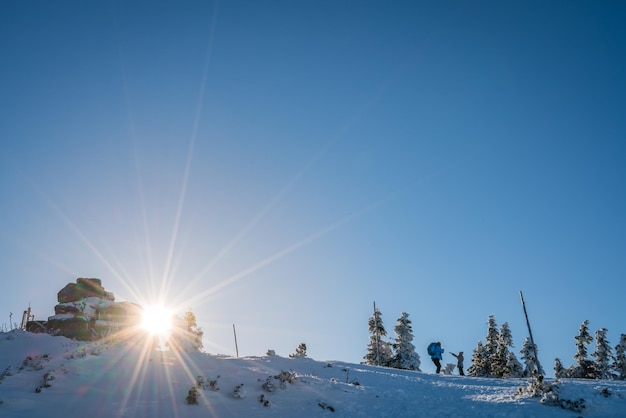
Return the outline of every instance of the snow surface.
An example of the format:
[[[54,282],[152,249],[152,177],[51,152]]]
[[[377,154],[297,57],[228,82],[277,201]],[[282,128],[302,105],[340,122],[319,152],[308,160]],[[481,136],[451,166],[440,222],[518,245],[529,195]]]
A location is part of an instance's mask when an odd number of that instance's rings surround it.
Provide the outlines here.
[[[561,395],[569,399],[585,398],[587,408],[579,413],[541,404],[537,398],[515,396],[519,388],[526,385],[526,379],[492,379],[430,374],[332,361],[317,361],[306,358],[287,358],[275,356],[237,358],[201,353],[177,353],[150,348],[140,333],[122,342],[81,343],[66,338],[15,331],[0,334],[0,417],[63,418],[77,416],[93,418],[132,417],[158,418],[163,417],[371,417],[619,417],[626,416],[626,382],[590,380],[564,380],[561,384]],[[188,405],[185,400],[199,375],[207,385],[198,389],[198,405]],[[282,372],[293,380],[282,383],[276,377]],[[275,390],[269,392],[262,387],[268,380]],[[215,391],[207,384],[210,380],[216,380]],[[239,385],[238,397],[233,391]]]

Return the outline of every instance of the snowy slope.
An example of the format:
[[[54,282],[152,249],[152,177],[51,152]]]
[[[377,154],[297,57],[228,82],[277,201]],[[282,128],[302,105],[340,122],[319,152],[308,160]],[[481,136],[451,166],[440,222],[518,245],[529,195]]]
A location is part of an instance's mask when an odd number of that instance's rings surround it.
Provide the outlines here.
[[[172,352],[150,349],[140,335],[128,341],[107,344],[81,343],[61,337],[14,331],[0,335],[0,417],[62,418],[69,417],[151,417],[317,417],[526,417],[561,416],[618,417],[626,415],[626,383],[610,381],[567,381],[562,383],[562,394],[571,399],[584,398],[587,406],[582,414],[540,404],[539,398],[515,397],[518,388],[526,384],[525,380],[507,380],[435,375],[332,361],[327,362],[277,357],[235,358],[196,353],[179,357]],[[198,379],[200,375],[205,386],[198,389],[198,405],[190,405],[184,400]],[[290,382],[274,378],[282,373]],[[239,398],[233,391],[238,385],[241,389]],[[212,380],[216,381],[215,390],[207,384]]]

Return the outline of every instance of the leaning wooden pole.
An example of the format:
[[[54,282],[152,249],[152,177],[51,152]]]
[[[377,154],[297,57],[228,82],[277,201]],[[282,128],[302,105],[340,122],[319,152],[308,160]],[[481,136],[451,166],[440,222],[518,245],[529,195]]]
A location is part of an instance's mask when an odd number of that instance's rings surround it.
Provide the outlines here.
[[[238,346],[236,333],[235,324],[233,324],[234,341],[235,343],[236,353],[236,357],[238,357]]]
[[[374,300],[373,304],[374,308],[374,322],[375,326],[376,346],[376,365],[379,366],[380,358],[380,353],[379,349],[380,343],[380,338],[378,330],[378,325],[376,311],[376,305]]]
[[[528,318],[527,311],[522,291],[520,291],[520,296],[528,329],[531,345],[535,355],[535,359],[537,366],[537,370],[539,374],[542,374],[543,370],[541,366],[538,358],[537,349],[536,345],[535,345],[531,329],[530,323]]]

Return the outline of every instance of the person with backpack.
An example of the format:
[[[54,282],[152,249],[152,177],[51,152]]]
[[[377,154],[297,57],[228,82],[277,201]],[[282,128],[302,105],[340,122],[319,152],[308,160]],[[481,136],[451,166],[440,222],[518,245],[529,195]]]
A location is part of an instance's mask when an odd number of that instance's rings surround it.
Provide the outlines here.
[[[463,365],[464,358],[463,353],[461,350],[458,354],[458,355],[451,352],[450,354],[457,358],[457,367],[459,371],[459,375],[462,376],[464,376]]]
[[[441,345],[441,342],[432,342],[428,347],[428,353],[431,357],[431,361],[432,360],[436,367],[436,374],[440,373],[441,369],[441,365],[442,355],[444,351]]]

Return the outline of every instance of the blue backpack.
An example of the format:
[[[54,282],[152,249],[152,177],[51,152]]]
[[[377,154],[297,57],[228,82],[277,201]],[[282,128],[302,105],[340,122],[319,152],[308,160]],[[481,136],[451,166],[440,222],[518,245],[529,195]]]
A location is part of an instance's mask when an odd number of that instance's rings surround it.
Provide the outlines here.
[[[435,342],[431,342],[433,343],[430,343],[427,349],[428,355],[432,356],[436,354],[436,349],[437,343]]]

